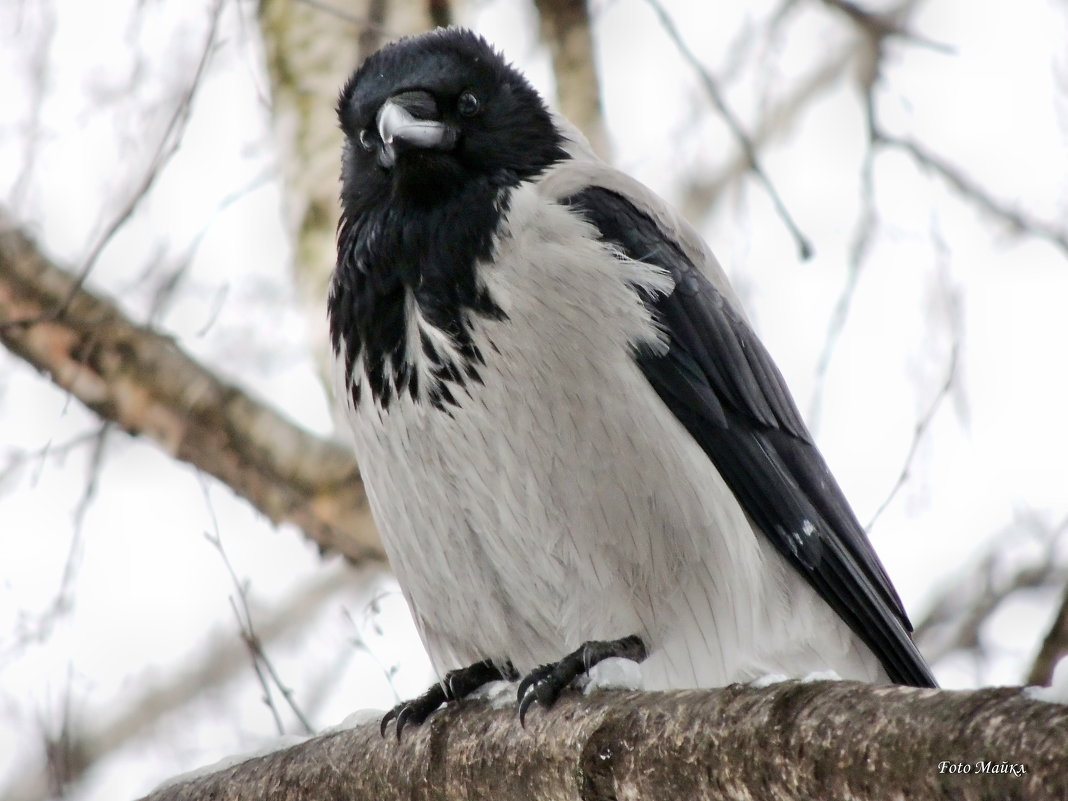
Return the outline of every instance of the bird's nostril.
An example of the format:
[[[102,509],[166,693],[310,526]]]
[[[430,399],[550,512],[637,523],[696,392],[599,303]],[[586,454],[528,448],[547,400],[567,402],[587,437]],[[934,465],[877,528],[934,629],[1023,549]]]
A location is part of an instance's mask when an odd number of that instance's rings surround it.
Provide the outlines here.
[[[391,102],[405,110],[413,117],[424,120],[441,120],[441,115],[436,100],[429,92],[422,90],[411,90],[394,95],[390,98]]]

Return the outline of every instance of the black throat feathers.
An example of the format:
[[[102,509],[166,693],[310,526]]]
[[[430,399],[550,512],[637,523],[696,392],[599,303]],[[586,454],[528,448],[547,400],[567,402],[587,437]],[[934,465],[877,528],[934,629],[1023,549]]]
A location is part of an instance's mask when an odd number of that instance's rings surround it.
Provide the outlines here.
[[[474,181],[456,191],[446,202],[426,204],[395,196],[383,202],[359,203],[357,198],[343,198],[343,214],[338,231],[338,259],[328,303],[331,342],[336,355],[344,360],[344,376],[354,407],[368,400],[367,393],[385,409],[400,395],[407,392],[414,400],[422,395],[438,409],[456,404],[455,390],[478,378],[483,358],[471,335],[474,317],[501,319],[506,317],[478,277],[479,264],[487,265],[493,256],[494,237],[507,210],[508,192],[486,181]],[[451,346],[428,334],[420,321],[444,334]]]

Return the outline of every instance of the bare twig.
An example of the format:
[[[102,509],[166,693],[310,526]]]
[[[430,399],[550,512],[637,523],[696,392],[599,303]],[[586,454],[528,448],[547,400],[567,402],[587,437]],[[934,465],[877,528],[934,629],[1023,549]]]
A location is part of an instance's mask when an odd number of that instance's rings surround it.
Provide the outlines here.
[[[204,239],[217,219],[225,210],[257,189],[267,184],[274,177],[274,168],[269,168],[259,173],[242,186],[224,196],[217,204],[210,215],[178,257],[173,267],[154,292],[146,319],[147,324],[154,324],[161,318],[168,304],[187,273]],[[213,313],[206,324],[197,332],[201,336],[210,326]],[[151,267],[145,274],[152,273]]]
[[[202,487],[215,532],[205,532],[205,538],[218,551],[237,594],[236,598],[230,596],[230,603],[241,632],[241,637],[251,656],[254,671],[263,690],[263,701],[272,714],[279,734],[285,734],[285,727],[272,696],[271,683],[277,688],[307,734],[311,734],[314,730],[293,697],[291,689],[284,683],[266,654],[261,640],[254,629],[252,613],[248,603],[248,581],[240,580],[224,548],[208,489],[202,480]]]
[[[88,277],[103,251],[117,233],[128,221],[155,183],[163,168],[180,146],[184,129],[188,121],[192,102],[214,49],[214,45],[224,0],[215,0],[211,12],[205,43],[189,84],[179,100],[159,142],[148,167],[136,189],[126,201],[118,213],[104,229],[75,273],[75,278],[67,294],[53,307],[35,316],[0,320],[0,330],[12,327],[25,327],[40,322],[54,321],[63,316]]]
[[[659,19],[662,26],[681,54],[696,72],[706,92],[730,130],[745,156],[749,169],[764,188],[782,221],[794,238],[801,260],[808,260],[812,254],[812,246],[789,213],[777,191],[758,160],[755,146],[740,121],[727,104],[714,78],[685,42],[670,16],[658,0],[646,0]]]
[[[984,624],[1006,599],[1022,590],[1061,587],[1068,579],[1068,565],[1060,564],[1054,557],[1060,540],[1068,529],[1068,518],[1052,528],[1035,516],[1020,516],[996,538],[993,545],[976,566],[965,569],[958,580],[947,585],[932,602],[928,612],[915,626],[915,638],[928,659],[934,664],[952,653],[961,652],[981,655],[984,649],[980,633]],[[1025,560],[1008,559],[1007,554],[1020,546],[1019,533],[1028,534],[1040,550]]]
[[[853,22],[864,34],[873,40],[882,40],[893,37],[899,38],[916,45],[950,55],[956,52],[952,46],[918,35],[904,26],[904,18],[911,9],[912,2],[900,4],[886,12],[869,11],[848,0],[822,0],[826,5],[841,12]]]
[[[223,545],[213,504],[210,495],[210,491],[202,475],[197,474],[214,531],[204,533],[205,538],[217,550],[238,597],[230,596],[230,604],[241,633],[241,638],[252,658],[252,667],[263,691],[263,700],[274,720],[278,734],[285,734],[285,727],[278,709],[275,705],[268,676],[281,693],[306,732],[310,734],[313,730],[292,697],[291,691],[281,680],[264,651],[263,644],[256,633],[248,600],[248,581],[239,579],[232,563]]]
[[[848,258],[846,279],[833,308],[815,372],[814,390],[810,405],[809,422],[813,432],[817,431],[822,420],[823,396],[827,376],[834,353],[844,331],[863,269],[872,246],[878,226],[878,218],[875,211],[874,171],[874,153],[870,148],[865,155],[861,171],[860,212],[857,219]],[[867,94],[866,99],[870,105],[871,97]]]
[[[47,458],[63,458],[72,451],[90,442],[94,445],[90,458],[85,488],[74,512],[74,524],[58,586],[51,601],[45,609],[25,618],[20,618],[17,629],[9,642],[0,643],[0,666],[31,642],[42,642],[50,636],[57,621],[72,609],[74,598],[73,586],[76,580],[82,549],[84,516],[95,494],[99,471],[103,462],[104,447],[111,424],[105,421],[91,431],[73,438],[59,445],[49,443],[43,448],[31,454],[17,454],[0,475],[0,481],[31,459],[40,459],[42,466]]]
[[[92,430],[81,433],[59,444],[49,441],[42,447],[31,451],[15,450],[6,453],[7,463],[0,472],[0,488],[20,470],[33,460],[39,463],[34,472],[33,479],[34,484],[38,480],[40,473],[48,459],[63,460],[73,451],[86,444],[97,439],[100,432],[100,426],[95,426]]]
[[[1048,241],[1068,256],[1068,227],[1048,223],[1035,219],[995,198],[959,169],[917,142],[889,134],[881,130],[876,130],[876,143],[885,147],[896,148],[911,156],[916,163],[940,176],[963,198],[989,214],[1003,221],[1014,231]]]
[[[34,5],[42,20],[40,39],[32,48],[29,68],[30,78],[28,82],[32,95],[30,116],[24,135],[25,149],[20,159],[21,165],[7,202],[14,207],[21,206],[37,163],[37,154],[45,139],[41,121],[46,89],[50,78],[50,49],[55,36],[57,14],[53,2],[41,2]]]
[[[774,102],[770,109],[763,114],[754,127],[751,136],[754,148],[760,148],[771,140],[776,134],[787,130],[814,99],[832,86],[855,55],[853,49],[845,49],[828,55],[827,60],[814,70],[786,97]],[[749,164],[744,153],[734,153],[724,168],[712,176],[694,175],[684,184],[680,205],[689,220],[698,221],[724,190],[749,171]]]
[[[1059,661],[1068,655],[1068,590],[1066,590],[1059,610],[1045,638],[1032,666],[1027,678],[1027,683],[1031,685],[1048,685],[1052,678],[1054,668]]]
[[[928,429],[944,400],[949,394],[957,377],[959,354],[959,341],[954,340],[942,384],[925,412],[916,422],[908,451],[896,480],[888,493],[868,521],[866,529],[870,532],[880,517],[908,480],[913,462],[923,439]]]
[[[70,781],[78,780],[88,768],[132,743],[140,743],[166,718],[248,669],[248,646],[229,632],[209,638],[194,660],[152,683],[134,690],[125,688],[122,705],[107,703],[107,711],[100,711],[89,719],[84,715],[73,719],[67,727],[67,753],[76,755],[76,770],[66,771]],[[257,635],[261,642],[271,643],[305,627],[309,618],[354,582],[354,572],[345,564],[324,568],[283,602],[258,615]],[[7,801],[48,801],[55,796],[49,791],[45,765],[33,766],[27,765],[12,785],[0,787],[0,796]],[[50,742],[59,737],[46,734]]]
[[[43,726],[45,744],[44,749],[47,786],[51,795],[57,798],[63,798],[72,784],[85,770],[85,756],[80,747],[75,733],[76,729],[75,713],[72,708],[73,702],[73,666],[69,664],[63,688],[58,731],[52,734]]]

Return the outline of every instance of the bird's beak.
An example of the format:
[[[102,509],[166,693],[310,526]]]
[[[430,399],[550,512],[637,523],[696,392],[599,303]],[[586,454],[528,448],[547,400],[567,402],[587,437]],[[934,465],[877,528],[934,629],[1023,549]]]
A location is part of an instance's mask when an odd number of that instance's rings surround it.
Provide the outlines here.
[[[400,93],[389,98],[384,102],[377,115],[376,124],[383,145],[378,160],[385,167],[392,167],[401,150],[415,148],[422,149],[449,150],[456,144],[457,134],[455,129],[441,120],[441,116],[433,96],[426,91],[413,90]]]

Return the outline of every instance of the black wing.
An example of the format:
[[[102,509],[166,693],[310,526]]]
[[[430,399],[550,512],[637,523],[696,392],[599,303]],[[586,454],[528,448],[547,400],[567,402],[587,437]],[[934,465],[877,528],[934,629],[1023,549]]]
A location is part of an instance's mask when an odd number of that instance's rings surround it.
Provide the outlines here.
[[[667,352],[642,349],[636,361],[660,397],[705,451],[751,519],[859,637],[872,649],[893,682],[924,687],[936,687],[934,678],[910,637],[911,625],[895,591],[866,536],[810,436],[774,362],[743,318],[655,221],[620,194],[593,186],[560,201],[573,207],[598,229],[601,238],[632,258],[664,268],[676,285],[671,295],[643,298],[668,335]]]

